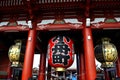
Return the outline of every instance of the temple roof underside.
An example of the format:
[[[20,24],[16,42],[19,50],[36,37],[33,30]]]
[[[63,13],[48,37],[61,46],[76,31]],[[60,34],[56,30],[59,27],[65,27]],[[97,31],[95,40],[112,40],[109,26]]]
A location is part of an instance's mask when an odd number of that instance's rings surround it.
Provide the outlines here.
[[[104,17],[107,18],[120,17],[120,1],[118,0],[0,0],[0,22],[4,21],[17,20],[29,20],[35,18],[38,22],[45,19],[55,19],[72,18],[76,18],[80,21],[87,17],[91,18],[91,19]]]

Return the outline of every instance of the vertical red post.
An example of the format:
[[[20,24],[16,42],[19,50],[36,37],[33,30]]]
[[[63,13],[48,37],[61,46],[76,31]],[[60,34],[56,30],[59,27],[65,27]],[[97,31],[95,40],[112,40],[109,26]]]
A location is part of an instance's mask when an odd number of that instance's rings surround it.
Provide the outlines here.
[[[51,77],[51,73],[52,75],[51,71],[51,67],[48,63],[48,72],[47,79],[50,79]]]
[[[46,53],[41,53],[40,58],[40,62],[39,71],[38,80],[45,80],[45,76],[46,64]]]
[[[12,67],[9,65],[11,65],[10,61],[8,67],[7,73],[8,71],[8,77],[6,78],[11,79],[12,71]]]
[[[91,28],[88,28],[84,27],[83,31],[84,45],[84,50],[85,62],[85,66],[86,76],[86,80],[95,80],[96,76],[96,68],[95,61],[94,50],[92,36]]]
[[[120,54],[118,52],[118,58],[116,62],[116,69],[117,77],[120,77]]]
[[[34,23],[31,25],[33,25],[33,29],[30,29],[28,33],[28,38],[26,48],[24,60],[23,70],[22,75],[22,80],[27,80],[32,77],[32,70],[33,62],[34,52],[36,41],[36,26],[37,26],[36,22],[32,22]]]
[[[80,80],[80,76],[79,78],[80,74],[80,55],[78,51],[76,54],[77,67],[77,80]]]
[[[79,53],[79,51],[76,55],[77,59],[77,71],[78,77],[77,75],[77,80],[85,80],[85,65],[84,67],[85,64],[85,60],[84,62],[85,58],[84,60],[84,54],[83,53]],[[82,49],[81,48],[81,50],[82,50]]]
[[[79,78],[80,76],[79,80],[85,80],[85,68],[84,64],[85,66],[84,59],[85,61],[84,56],[84,54],[82,53],[80,53],[80,68],[79,66],[80,71],[80,75]]]

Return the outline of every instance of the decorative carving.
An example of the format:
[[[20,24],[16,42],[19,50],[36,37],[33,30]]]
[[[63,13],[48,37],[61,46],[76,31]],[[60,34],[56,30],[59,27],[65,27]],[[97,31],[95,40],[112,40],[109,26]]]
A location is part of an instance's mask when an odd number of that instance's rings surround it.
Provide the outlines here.
[[[16,21],[12,21],[14,22],[10,22],[6,25],[9,26],[17,26],[18,25]]]
[[[71,26],[75,27],[75,29],[77,29],[81,27],[83,25],[81,24],[68,24]]]
[[[106,24],[101,22],[99,23],[92,23],[93,26],[97,28],[98,28],[103,25]]]
[[[55,24],[65,24],[65,20],[63,19],[58,19],[57,21],[57,19],[52,23]]]
[[[42,30],[46,29],[49,25],[38,25],[38,28]]]
[[[17,28],[23,30],[27,28],[28,28],[28,26],[22,25],[18,25]]]

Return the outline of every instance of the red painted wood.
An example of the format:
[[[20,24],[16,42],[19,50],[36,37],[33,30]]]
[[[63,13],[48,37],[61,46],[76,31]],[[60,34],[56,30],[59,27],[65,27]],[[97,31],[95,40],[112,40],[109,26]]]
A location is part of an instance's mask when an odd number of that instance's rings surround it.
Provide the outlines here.
[[[2,71],[8,74],[8,75],[0,74],[0,79],[3,79],[1,78],[6,79],[7,79],[9,75],[9,71],[10,69],[8,68],[10,68],[8,55],[5,53],[1,53],[0,60],[0,71]],[[1,47],[2,47],[2,46],[1,45]]]
[[[39,25],[38,26],[36,29],[37,30],[76,30],[83,29],[83,25],[81,24],[74,23],[76,24],[69,23],[65,23],[67,24],[51,24],[41,25],[43,24]],[[120,22],[112,23],[106,23],[102,22],[100,23],[95,23],[91,24],[91,28],[94,29],[120,29]],[[28,31],[29,30],[28,26],[2,26],[4,27],[0,27],[0,31],[10,32],[19,31]]]
[[[12,32],[17,31],[28,31],[29,30],[28,26],[2,26],[1,28],[0,26],[0,31]]]
[[[85,58],[83,53],[80,53],[80,65],[79,70],[80,68],[80,75],[79,73],[80,77],[79,75],[79,80],[85,80],[85,59],[83,58]]]
[[[70,23],[66,24],[50,24],[42,25],[38,25],[37,31],[38,30],[65,30],[78,29],[82,29],[84,27],[80,24],[73,24]]]
[[[69,23],[65,24],[53,24],[39,25],[37,26],[36,30],[65,30],[78,29],[82,29],[83,28],[82,24],[76,24],[78,23],[72,24],[73,23]],[[28,31],[29,30],[28,26],[23,26],[25,25],[21,26],[4,26],[0,27],[0,31],[11,32],[24,31]]]
[[[8,71],[7,69],[8,74],[8,78],[9,80],[12,76],[12,69],[10,61],[8,65]]]
[[[37,24],[33,23],[34,28],[30,30],[29,30],[27,43],[26,48],[25,56],[24,61],[23,69],[22,76],[22,80],[27,80],[32,77],[32,70],[33,62],[34,52],[36,40],[36,28],[35,30],[36,25]]]
[[[7,76],[5,75],[0,75],[0,79],[7,79]]]
[[[48,72],[47,79],[50,79],[51,77],[52,72],[51,74],[52,70],[51,72],[52,67],[48,64],[48,71],[47,69]]]
[[[118,58],[116,62],[116,68],[117,76],[120,77],[120,54],[118,52]]]
[[[96,68],[95,61],[94,50],[92,36],[91,28],[86,28],[86,26],[83,30],[84,46],[84,50],[85,60],[85,70],[87,75],[86,76],[86,80],[95,80],[96,76]]]
[[[107,23],[102,22],[98,23],[93,23],[91,27],[93,28],[91,29],[116,29],[120,28],[120,22],[112,23]]]
[[[46,53],[42,53],[41,55],[40,53],[40,62],[39,71],[38,80],[45,80],[45,75],[46,63]]]
[[[1,17],[1,21],[7,20],[8,22],[10,18],[14,19],[19,20],[24,17],[25,17],[25,18],[21,20],[29,20],[31,15],[31,11],[33,11],[32,15],[37,17],[37,19],[41,19],[41,20],[45,17],[46,17],[46,19],[57,16],[57,18],[61,18],[66,16],[68,16],[68,18],[75,18],[74,16],[70,14],[66,15],[63,14],[70,12],[73,13],[75,13],[76,16],[78,16],[82,17],[83,20],[85,17],[89,17],[93,18],[101,16],[102,17],[107,17],[107,15],[113,15],[115,17],[120,17],[119,13],[120,13],[119,10],[120,6],[119,8],[120,2],[118,0],[110,1],[105,1],[107,0],[101,1],[93,0],[89,1],[91,0],[65,0],[67,1],[63,0],[41,0],[43,1],[37,0],[33,0],[29,1],[25,0],[10,0],[12,1],[6,0],[0,0],[0,5]],[[50,16],[43,16],[44,13],[51,14],[51,12],[55,13]],[[96,14],[96,12],[101,12],[101,14]],[[40,18],[38,18],[38,14],[41,14]],[[80,13],[78,12],[82,12],[83,14],[78,14]],[[59,14],[60,16],[58,16],[58,12],[59,10]],[[18,17],[13,16],[13,14],[17,16]],[[6,17],[5,16],[5,15],[10,15]],[[25,16],[23,15],[20,14],[25,14]],[[28,10],[29,12],[30,14],[28,14]],[[64,16],[61,16],[62,14]],[[118,11],[118,14],[115,13],[117,13]],[[84,12],[85,14],[84,16]],[[35,8],[32,8],[33,7]],[[108,13],[109,12],[111,13]]]

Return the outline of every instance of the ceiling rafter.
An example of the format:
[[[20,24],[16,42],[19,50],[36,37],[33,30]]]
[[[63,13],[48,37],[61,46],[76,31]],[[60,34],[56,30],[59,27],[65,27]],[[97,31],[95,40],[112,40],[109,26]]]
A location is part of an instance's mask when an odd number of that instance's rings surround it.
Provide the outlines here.
[[[59,16],[56,15],[60,15],[59,17],[69,18],[83,18],[88,17],[92,18],[99,17],[106,17],[106,16],[110,11],[109,15],[110,14],[114,17],[120,17],[120,5],[119,7],[120,3],[119,0],[66,0],[68,1],[64,0],[56,0],[58,1],[54,0],[0,0],[0,13],[2,20],[1,18],[1,22],[3,20],[4,22],[5,18],[7,19],[5,20],[9,20],[10,17],[5,17],[3,16],[6,15],[10,15],[10,16],[14,14],[15,15],[17,15],[19,21],[20,20],[26,20],[26,19],[28,20],[33,18],[33,16],[38,17],[39,21],[41,19],[47,19],[48,17],[48,19],[52,18],[50,19],[56,18]],[[45,15],[45,13],[50,13],[53,12],[56,14],[51,14]],[[21,14],[25,14],[27,16],[25,17],[26,16],[21,16]],[[72,12],[76,13],[75,14],[75,15],[71,13]],[[104,12],[107,10],[108,10],[108,12]],[[56,13],[59,12],[58,14]],[[96,12],[97,11],[99,12]],[[100,12],[101,11],[103,12]],[[118,12],[115,12],[116,11]]]
[[[90,17],[90,0],[87,0],[86,3],[85,13],[85,17]]]

